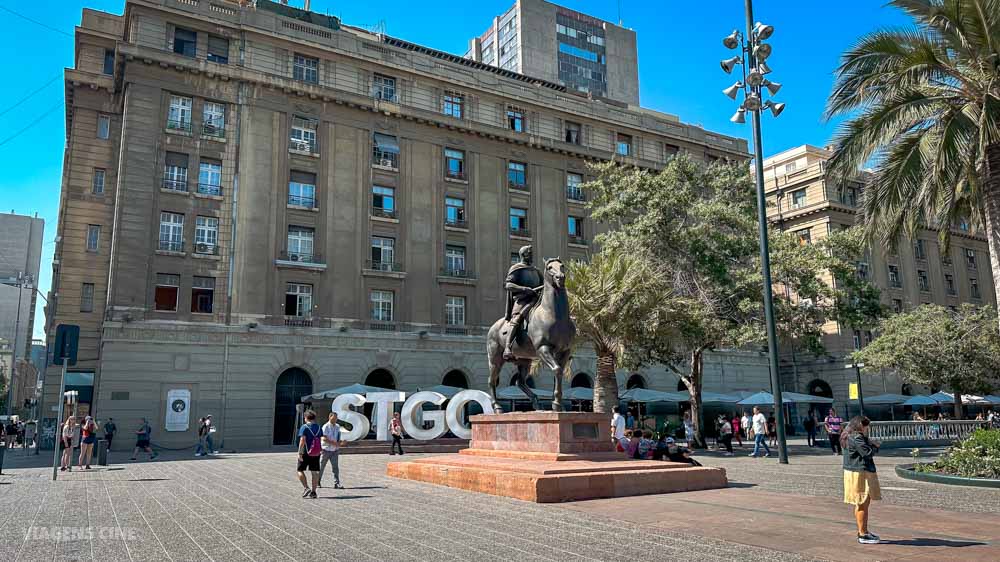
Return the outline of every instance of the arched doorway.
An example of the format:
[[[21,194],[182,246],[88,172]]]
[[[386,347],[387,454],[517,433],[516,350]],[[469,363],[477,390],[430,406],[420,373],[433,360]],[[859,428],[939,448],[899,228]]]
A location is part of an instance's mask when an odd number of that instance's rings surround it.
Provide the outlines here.
[[[821,379],[815,379],[808,384],[808,394],[815,396],[819,396],[827,398],[833,398],[833,394],[832,389],[826,381]]]
[[[462,371],[455,369],[457,370],[452,370],[445,374],[441,384],[447,386],[459,388],[468,389],[469,385],[466,375]]]
[[[576,374],[571,381],[570,388],[593,388],[593,383],[589,375],[581,372]]]
[[[386,389],[395,390],[396,388],[396,383],[392,373],[384,369],[376,369],[369,373],[365,380],[364,384],[368,386],[372,386]]]
[[[535,381],[534,377],[529,375],[525,381],[527,386],[532,389],[536,388]],[[520,377],[520,373],[515,373],[510,380],[510,386],[516,386]]]
[[[641,375],[637,374],[633,374],[627,379],[626,386],[626,390],[635,388],[639,388],[643,389],[647,388],[645,379]]]
[[[276,381],[275,394],[273,438],[273,445],[287,445],[293,443],[296,429],[296,405],[301,403],[301,397],[313,393],[313,386],[311,378],[307,372],[299,368],[290,368],[281,374]]]

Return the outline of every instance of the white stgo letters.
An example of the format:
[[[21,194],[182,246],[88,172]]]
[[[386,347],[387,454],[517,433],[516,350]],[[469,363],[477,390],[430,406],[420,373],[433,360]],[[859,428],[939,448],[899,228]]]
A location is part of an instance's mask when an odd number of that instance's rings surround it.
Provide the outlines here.
[[[485,412],[492,412],[492,401],[488,393],[477,390],[463,390],[449,400],[442,394],[431,391],[422,391],[411,394],[407,399],[405,393],[396,391],[362,394],[345,394],[337,396],[332,403],[332,411],[337,413],[339,419],[352,425],[352,429],[342,433],[344,440],[353,441],[364,438],[371,430],[371,421],[361,413],[349,407],[359,408],[367,403],[373,404],[373,416],[378,440],[388,441],[390,416],[395,403],[404,402],[401,414],[401,420],[405,433],[415,440],[430,440],[440,437],[450,430],[457,438],[471,439],[471,429],[464,417],[465,405],[471,402],[477,402]],[[445,410],[423,410],[423,404],[428,403],[440,407],[447,399],[448,405]],[[432,422],[429,429],[423,429],[424,422]]]

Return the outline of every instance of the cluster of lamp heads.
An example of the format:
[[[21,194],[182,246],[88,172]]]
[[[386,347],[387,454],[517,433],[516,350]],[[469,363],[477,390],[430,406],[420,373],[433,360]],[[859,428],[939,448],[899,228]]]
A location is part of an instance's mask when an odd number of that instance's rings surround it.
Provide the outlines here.
[[[751,32],[753,36],[747,47],[743,49],[756,64],[750,64],[749,70],[744,73],[744,80],[739,80],[729,87],[723,90],[723,94],[735,101],[739,93],[749,87],[745,100],[730,120],[735,123],[742,124],[746,122],[745,117],[746,111],[759,111],[768,108],[775,118],[785,109],[785,104],[771,100],[763,101],[758,92],[765,88],[773,97],[781,88],[781,84],[769,80],[764,76],[772,72],[765,60],[773,53],[771,45],[763,42],[773,34],[774,30],[773,26],[757,22],[753,27]],[[730,50],[740,48],[744,45],[743,36],[739,30],[735,30],[723,40],[723,45]],[[741,54],[721,61],[720,66],[729,75],[738,65],[744,65],[744,59]]]

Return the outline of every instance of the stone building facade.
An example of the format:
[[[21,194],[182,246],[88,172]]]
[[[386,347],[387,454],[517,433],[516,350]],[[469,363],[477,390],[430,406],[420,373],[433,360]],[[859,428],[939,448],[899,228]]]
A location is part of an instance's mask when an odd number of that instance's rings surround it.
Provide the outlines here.
[[[533,243],[537,257],[587,258],[597,226],[588,221],[580,183],[588,178],[587,162],[614,159],[654,170],[682,150],[698,159],[746,159],[746,141],[711,133],[666,114],[588,98],[557,83],[501,69],[339,23],[338,19],[259,0],[252,6],[218,0],[129,0],[121,16],[86,9],[76,35],[76,66],[66,71],[68,135],[49,322],[81,325],[80,359],[67,378],[68,387],[81,391],[81,408],[116,420],[126,432],[144,416],[154,424],[154,442],[169,447],[190,444],[196,419],[211,412],[227,447],[257,447],[288,441],[297,397],[358,381],[408,391],[439,384],[486,388],[483,328],[503,314],[502,279],[518,246]],[[733,380],[746,391],[767,388],[766,361],[754,352],[714,355],[707,388]],[[164,431],[170,391],[189,391],[189,428]],[[50,417],[58,398],[59,368],[51,365],[45,377],[43,411]],[[677,379],[659,370],[639,374],[630,382],[674,391]],[[594,359],[583,352],[573,365],[582,385],[595,373]]]

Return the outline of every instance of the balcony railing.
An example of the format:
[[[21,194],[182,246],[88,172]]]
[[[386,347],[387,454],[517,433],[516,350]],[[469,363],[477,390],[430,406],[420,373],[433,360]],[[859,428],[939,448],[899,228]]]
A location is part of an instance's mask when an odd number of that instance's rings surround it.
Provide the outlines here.
[[[468,224],[467,220],[463,219],[451,219],[445,218],[445,226],[449,227],[458,228],[468,228]]]
[[[586,197],[584,192],[581,188],[577,187],[567,187],[566,194],[567,192],[567,199],[582,202],[586,201]]]
[[[308,264],[321,264],[325,263],[320,254],[307,253],[301,252],[291,252],[286,250],[280,252],[279,261],[296,262]]]
[[[166,240],[162,239],[159,240],[158,249],[162,251],[182,252],[184,244],[183,241]]]
[[[399,97],[398,92],[391,90],[387,90],[383,88],[375,87],[372,91],[372,97],[378,100],[385,101],[393,103],[399,103]]]
[[[384,168],[389,168],[393,170],[398,170],[398,164],[399,154],[395,152],[385,151],[379,149],[376,147],[373,148],[372,165]]]
[[[467,180],[467,174],[463,171],[456,171],[450,170],[446,172],[446,177],[450,179],[463,180]]]
[[[197,188],[197,192],[204,195],[221,196],[221,185],[199,183]]]
[[[475,275],[473,271],[468,269],[461,269],[450,267],[445,267],[440,269],[440,275],[444,277],[449,277],[467,279],[474,279]]]
[[[527,238],[531,238],[531,230],[526,228],[510,228],[510,236],[517,236]]]
[[[872,439],[884,442],[899,441],[916,441],[946,439],[951,440],[963,440],[978,428],[988,428],[988,422],[973,420],[928,420],[926,421],[875,421],[871,422],[869,435]]]
[[[168,120],[165,127],[169,130],[181,131],[190,133],[192,130],[192,124],[190,120]]]
[[[284,325],[291,327],[313,327],[313,318],[306,316],[284,316]]]
[[[372,207],[371,212],[371,216],[376,217],[391,219],[397,219],[397,214],[395,209],[389,209],[376,207]]]
[[[180,180],[176,179],[164,178],[161,185],[163,189],[181,192],[187,192],[188,190],[187,180]]]
[[[398,327],[396,323],[391,321],[380,321],[374,320],[367,323],[367,328],[372,331],[393,332],[397,331]]]
[[[218,244],[200,243],[194,243],[194,253],[204,255],[219,255],[220,250]]]
[[[294,195],[288,195],[287,204],[291,206],[302,207],[311,209],[316,208],[316,202],[315,197],[298,196]]]
[[[202,135],[209,137],[218,138],[225,138],[225,132],[224,125],[215,124],[211,123],[204,123],[202,129]]]
[[[530,191],[527,183],[523,182],[517,182],[513,180],[508,180],[508,185],[510,189],[522,191]]]
[[[586,238],[580,235],[569,235],[569,243],[573,244],[582,245],[587,245],[587,241]]]
[[[365,264],[365,268],[373,271],[392,272],[404,272],[403,264],[396,262],[366,260]]]
[[[290,138],[289,141],[289,149],[310,154],[317,154],[316,142],[302,139]]]

